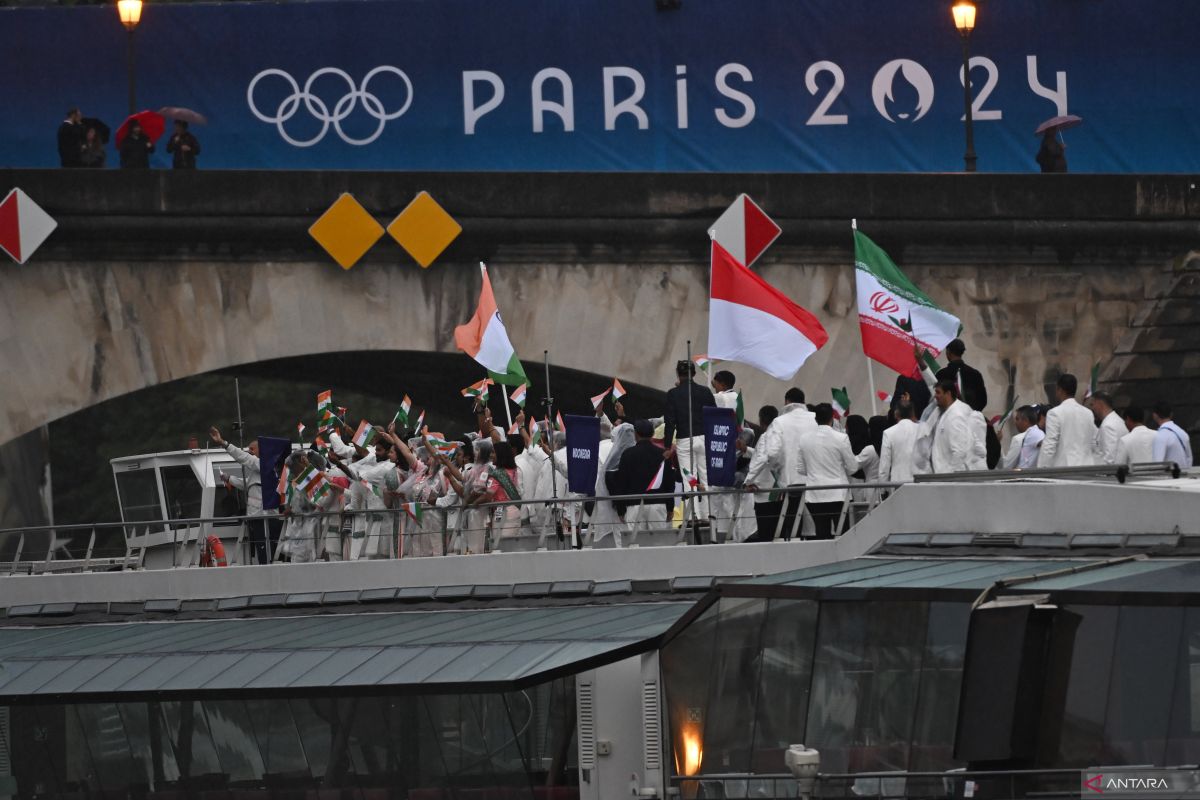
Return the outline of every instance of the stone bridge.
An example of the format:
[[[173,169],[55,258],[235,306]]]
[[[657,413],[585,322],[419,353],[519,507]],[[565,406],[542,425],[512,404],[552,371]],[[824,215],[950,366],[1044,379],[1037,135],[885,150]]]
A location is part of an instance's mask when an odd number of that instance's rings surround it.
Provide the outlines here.
[[[449,399],[471,363],[453,350],[452,329],[472,314],[479,284],[477,261],[487,261],[512,340],[531,368],[547,350],[552,364],[662,389],[691,338],[695,352],[705,352],[707,319],[707,227],[739,191],[751,194],[785,231],[755,269],[821,318],[832,339],[791,382],[827,401],[830,387],[847,385],[858,412],[866,413],[871,399],[855,313],[850,218],[854,218],[938,303],[963,318],[968,362],[985,372],[994,414],[1013,396],[1039,401],[1062,370],[1082,376],[1099,360],[1111,389],[1141,403],[1172,397],[1194,429],[1200,418],[1194,298],[1200,289],[1200,192],[1188,176],[533,174],[475,173],[0,171],[0,189],[19,185],[61,225],[27,265],[0,264],[4,288],[0,295],[0,446],[97,402],[177,378],[274,359],[350,351],[402,351],[436,374],[430,378]],[[352,270],[342,271],[308,236],[307,227],[343,192],[350,192],[384,225],[421,190],[427,190],[463,225],[463,235],[425,271],[387,236]],[[734,364],[750,407],[781,401],[786,384]],[[20,461],[15,444],[0,451],[0,481],[12,481]],[[889,391],[896,375],[876,365],[876,386]]]

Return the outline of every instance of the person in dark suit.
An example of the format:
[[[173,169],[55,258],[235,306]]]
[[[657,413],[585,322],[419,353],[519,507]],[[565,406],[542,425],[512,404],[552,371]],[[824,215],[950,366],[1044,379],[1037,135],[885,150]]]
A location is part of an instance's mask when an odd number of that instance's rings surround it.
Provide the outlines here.
[[[988,397],[982,374],[965,363],[962,357],[965,352],[965,345],[962,340],[956,338],[947,345],[945,350],[949,364],[937,372],[936,377],[938,381],[947,381],[958,384],[961,388],[963,396],[961,399],[969,405],[973,410],[982,412],[986,406]]]
[[[196,137],[188,129],[188,122],[178,119],[174,123],[174,132],[167,146],[167,152],[173,154],[173,169],[196,169],[196,158],[200,152],[200,145]]]
[[[149,155],[154,152],[154,144],[145,133],[140,123],[135,119],[131,123],[128,133],[120,146],[120,166],[124,169],[147,169],[149,165]]]
[[[57,143],[61,166],[65,168],[75,168],[83,166],[82,160],[85,132],[82,122],[82,114],[79,108],[71,108],[59,127],[57,137]]]
[[[916,419],[920,419],[924,410],[932,400],[931,391],[922,379],[903,375],[898,375],[889,408],[894,411],[903,403],[911,405],[915,411]]]
[[[649,420],[639,419],[634,422],[635,444],[622,453],[617,468],[606,473],[606,483],[610,495],[668,493],[672,487],[664,477],[660,477],[660,470],[665,474],[663,450],[653,443],[654,426]],[[640,521],[648,523],[659,522],[665,523],[667,516],[666,510],[671,501],[669,494],[662,501],[642,504],[636,501],[612,501],[619,518],[630,525]]]

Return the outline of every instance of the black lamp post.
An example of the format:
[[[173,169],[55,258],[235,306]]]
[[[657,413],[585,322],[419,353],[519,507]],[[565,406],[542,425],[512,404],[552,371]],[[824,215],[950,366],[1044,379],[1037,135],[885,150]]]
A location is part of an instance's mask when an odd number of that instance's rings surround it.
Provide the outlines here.
[[[952,9],[955,26],[959,33],[962,44],[963,62],[963,72],[966,150],[964,158],[966,172],[975,172],[977,159],[974,146],[972,106],[973,99],[971,90],[969,41],[975,26],[976,6],[969,0],[960,0]]]
[[[140,21],[143,4],[143,0],[118,0],[117,7],[120,19],[128,34],[127,61],[128,103],[130,116],[136,112],[135,44],[135,30]]]

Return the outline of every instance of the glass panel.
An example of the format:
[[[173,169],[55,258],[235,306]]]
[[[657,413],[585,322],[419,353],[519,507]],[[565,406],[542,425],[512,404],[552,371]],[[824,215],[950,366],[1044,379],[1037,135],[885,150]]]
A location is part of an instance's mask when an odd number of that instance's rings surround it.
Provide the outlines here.
[[[157,521],[162,519],[162,507],[160,501],[155,469],[143,469],[134,471],[118,473],[116,478],[122,509],[123,519],[127,522],[138,522]],[[152,530],[159,531],[161,527],[154,526]]]
[[[912,751],[909,769],[913,771],[949,770],[962,765],[952,759],[970,610],[968,603],[930,603],[924,655],[921,668],[918,700],[912,734]]]
[[[668,738],[673,758],[674,775],[693,775],[699,773],[702,757],[702,743],[705,705],[707,701],[710,676],[711,655],[714,648],[720,605],[716,603],[706,610],[664,647],[660,653],[660,660],[667,711]]]
[[[1179,660],[1178,655],[1183,619],[1183,608],[1121,607],[1104,730],[1103,763],[1163,764],[1170,713],[1170,704]]]
[[[804,742],[804,725],[807,715],[817,620],[818,605],[814,600],[769,600],[767,616],[762,635],[761,667],[758,686],[753,755],[751,759],[751,771],[757,773],[776,773],[784,771],[783,753],[790,744]]]
[[[216,754],[223,771],[230,780],[250,780],[262,777],[265,769],[253,727],[243,701],[239,700],[224,701],[205,701],[199,704],[203,711],[208,728],[211,732]]]
[[[822,771],[834,772],[902,770],[907,767],[921,662],[924,651],[927,611],[927,603],[873,601],[869,602],[824,602],[820,614],[806,740],[817,743],[822,755]]]
[[[1192,607],[1186,610],[1173,698],[1170,735],[1165,760],[1166,765],[1192,764],[1200,763],[1200,608]]]
[[[724,598],[719,601],[719,619],[715,650],[709,654],[712,672],[703,731],[701,773],[749,772],[753,734],[755,701],[754,692],[759,683],[763,626],[767,601],[759,598]]]
[[[201,518],[202,488],[191,468],[185,465],[161,467],[162,483],[169,520]]]
[[[1100,764],[1100,748],[1105,716],[1113,650],[1116,638],[1118,609],[1114,607],[1088,606],[1063,608],[1054,620],[1055,638],[1072,637],[1074,642],[1062,645],[1069,653],[1069,660],[1059,666],[1052,660],[1050,673],[1066,685],[1061,716],[1062,723],[1056,755],[1043,754],[1040,759],[1045,766],[1080,767]]]

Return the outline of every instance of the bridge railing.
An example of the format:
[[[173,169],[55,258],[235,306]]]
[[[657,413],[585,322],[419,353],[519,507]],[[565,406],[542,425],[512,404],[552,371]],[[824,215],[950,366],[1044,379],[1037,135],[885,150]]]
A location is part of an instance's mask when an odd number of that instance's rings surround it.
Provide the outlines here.
[[[579,495],[466,504],[454,495],[436,502],[311,513],[44,526],[0,529],[0,575],[256,564],[263,555],[272,562],[336,561],[562,549],[688,545],[746,541],[800,540],[812,537],[815,523],[803,505],[806,490],[847,490],[837,514],[835,530],[841,532],[856,523],[901,484],[852,482],[839,484],[798,486],[754,493],[738,488],[593,497]],[[254,546],[258,531],[262,531],[262,551]],[[271,535],[272,526],[280,529],[277,539]],[[219,540],[223,556],[213,544]]]

